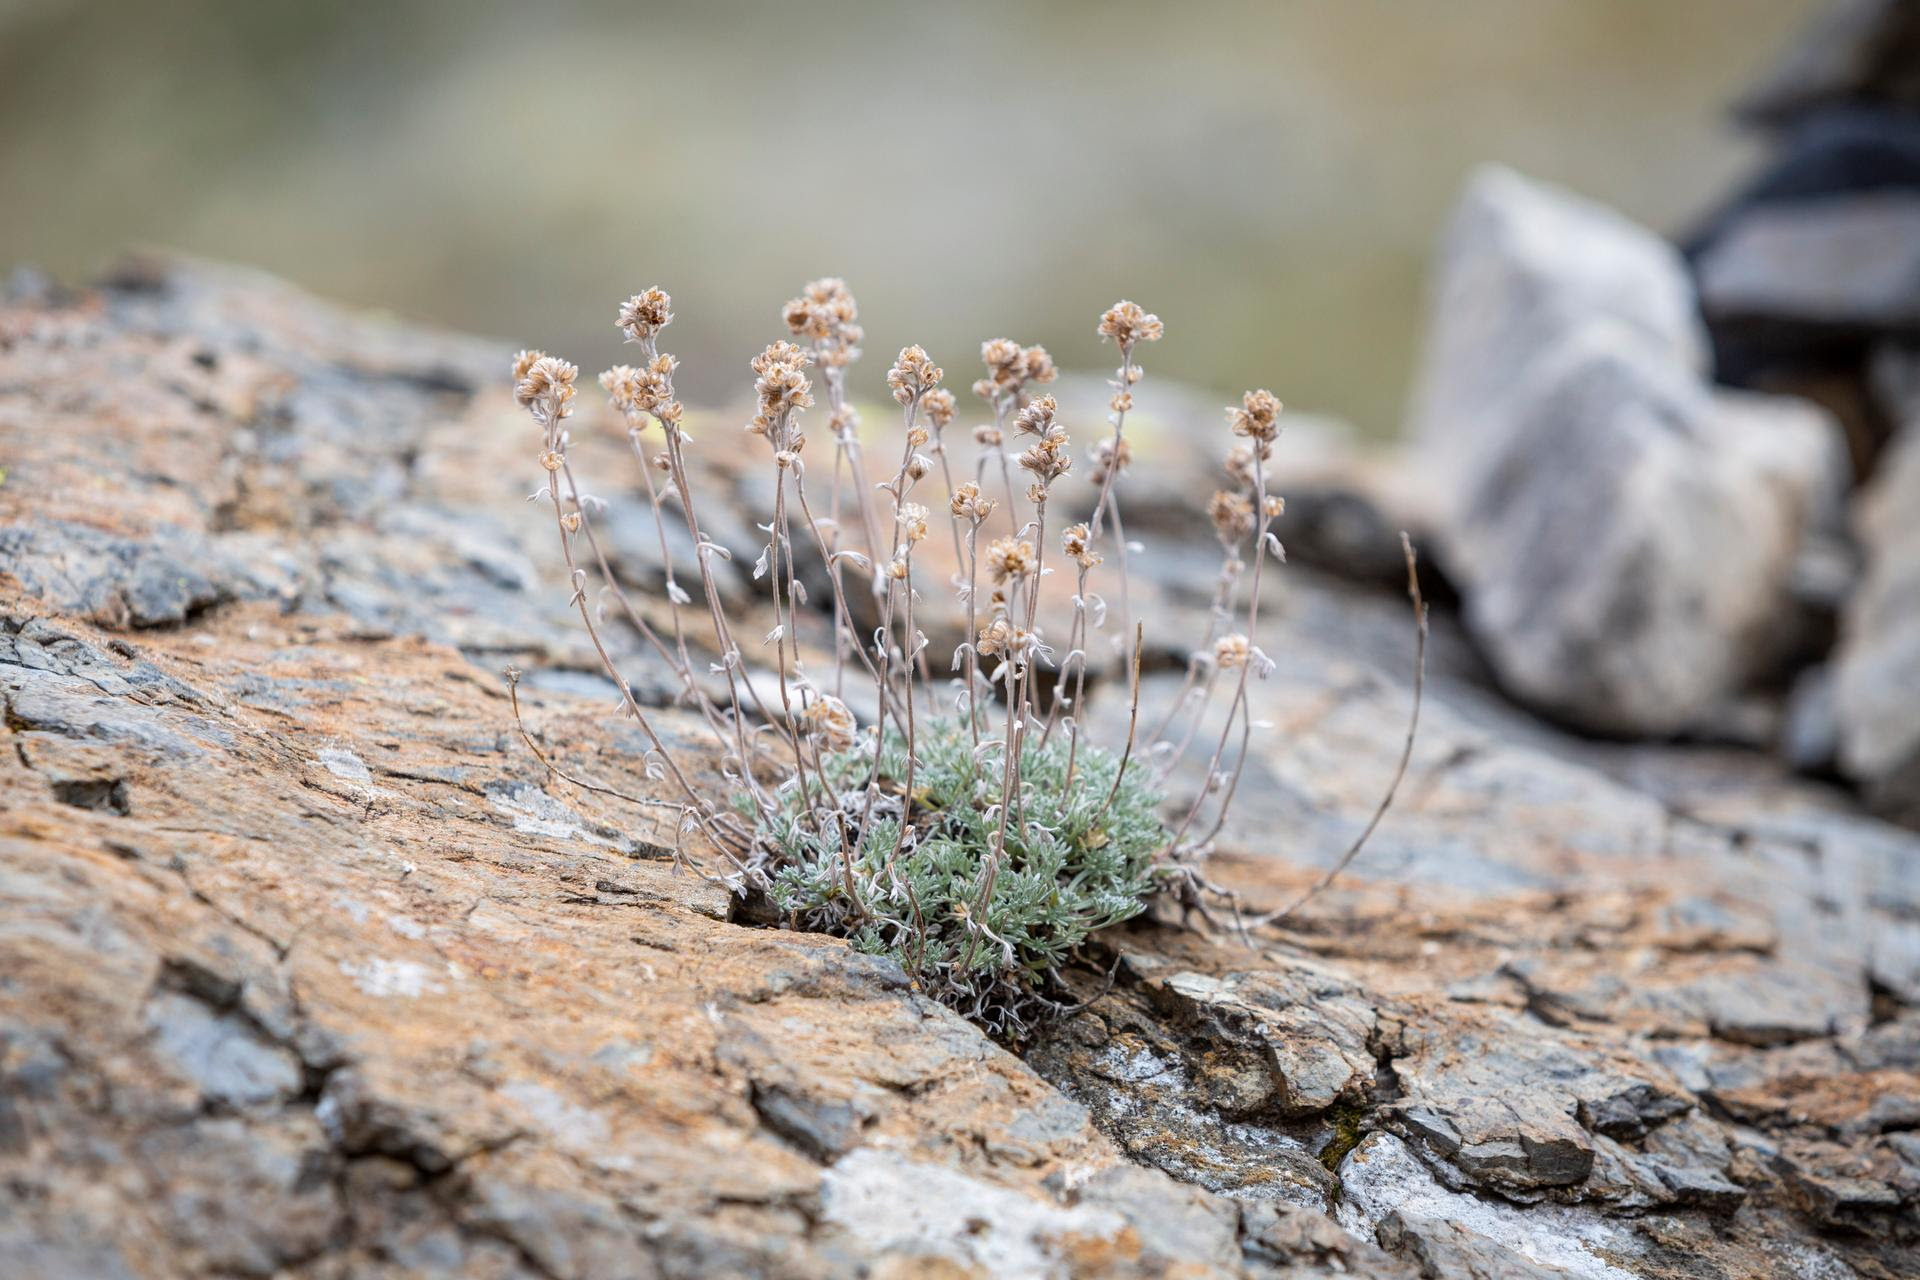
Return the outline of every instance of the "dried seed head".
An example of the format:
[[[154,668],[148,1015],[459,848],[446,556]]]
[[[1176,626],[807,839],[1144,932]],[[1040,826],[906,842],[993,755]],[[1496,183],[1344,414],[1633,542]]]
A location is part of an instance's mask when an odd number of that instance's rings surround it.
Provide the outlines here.
[[[1063,431],[1056,436],[1051,436],[1031,446],[1019,456],[1019,465],[1033,475],[1041,488],[1041,494],[1071,468],[1071,458],[1064,446],[1065,436]]]
[[[1265,389],[1246,392],[1241,407],[1228,407],[1227,416],[1234,434],[1254,441],[1259,447],[1259,455],[1264,459],[1268,449],[1279,434],[1278,417],[1283,407],[1280,401]]]
[[[834,368],[844,367],[860,356],[859,345],[865,334],[856,322],[858,314],[857,303],[843,280],[836,278],[823,278],[809,283],[800,296],[788,301],[783,308],[782,317],[792,336],[813,341],[816,355],[822,366]]]
[[[1251,651],[1250,642],[1245,635],[1237,633],[1221,637],[1216,643],[1214,656],[1216,664],[1221,668],[1226,669],[1238,668],[1247,664]]]
[[[983,498],[978,484],[974,482],[964,482],[955,488],[950,504],[950,511],[954,517],[967,520],[977,525],[988,518],[997,505],[993,500]]]
[[[1014,638],[1014,627],[1003,614],[995,617],[978,633],[977,650],[983,656],[991,657],[1005,652]]]
[[[924,349],[915,344],[901,349],[895,363],[888,371],[887,381],[897,402],[903,405],[911,403],[920,396],[936,387],[943,377],[943,370],[933,364]]]
[[[1036,345],[1025,348],[1022,354],[1022,367],[1024,380],[1033,383],[1045,384],[1054,381],[1057,376],[1057,369],[1050,355],[1043,347]]]
[[[1057,404],[1051,395],[1042,395],[1023,408],[1015,419],[1015,427],[1020,433],[1040,438],[1020,456],[1019,464],[1036,477],[1039,495],[1034,501],[1044,500],[1044,489],[1071,469],[1071,459],[1066,450],[1068,435],[1064,426],[1056,421]]]
[[[750,366],[756,375],[755,389],[758,396],[758,412],[746,429],[753,434],[769,435],[793,412],[809,408],[814,403],[810,393],[810,383],[803,371],[812,358],[808,353],[783,340],[771,344],[752,360]]]
[[[1070,526],[1063,531],[1062,538],[1063,551],[1068,558],[1084,569],[1090,569],[1101,563],[1102,557],[1091,548],[1089,526],[1081,523]]]
[[[986,554],[989,571],[994,583],[999,584],[1023,578],[1032,572],[1035,566],[1035,555],[1033,542],[1009,536],[994,539],[989,545]]]
[[[997,338],[983,343],[980,355],[989,375],[973,384],[974,395],[993,403],[1017,401],[1029,383],[1047,383],[1057,378],[1057,370],[1049,354],[1040,346],[1022,347],[1011,339]]]
[[[677,366],[677,358],[662,352],[645,369],[637,371],[634,383],[634,404],[636,408],[653,414],[669,425],[677,423],[680,416],[680,405],[672,399],[672,376]]]
[[[670,296],[657,287],[651,287],[643,292],[630,297],[617,313],[616,324],[626,335],[629,341],[642,342],[651,339],[672,321]]]
[[[922,454],[916,453],[911,456],[906,469],[906,474],[910,480],[917,481],[923,478],[931,471],[933,464],[930,458]]]
[[[1121,300],[1103,314],[1097,327],[1098,334],[1104,339],[1110,339],[1126,350],[1141,341],[1157,341],[1163,336],[1164,328],[1160,319],[1131,301]]]
[[[635,409],[635,402],[640,386],[641,372],[632,366],[623,364],[611,367],[599,374],[599,384],[608,392],[610,405],[623,413],[629,413]]]
[[[544,355],[542,351],[522,349],[514,356],[512,365],[513,375],[513,380],[516,384],[525,379],[532,365]]]
[[[984,447],[996,448],[1003,443],[1003,434],[1001,430],[992,424],[980,424],[973,429],[973,437],[976,443]]]
[[[928,535],[928,507],[915,503],[905,503],[900,507],[896,517],[909,544],[915,544],[925,539]]]
[[[793,336],[820,339],[824,339],[829,332],[825,315],[818,316],[804,298],[797,298],[788,301],[783,308],[782,317]]]
[[[851,747],[856,740],[858,729],[857,720],[844,702],[830,695],[820,695],[799,716],[805,731],[818,740],[825,749],[837,751]]]
[[[1042,395],[1034,400],[1019,412],[1015,420],[1015,429],[1021,433],[1045,437],[1051,432],[1057,411],[1057,403],[1052,395]]]
[[[1216,535],[1223,545],[1232,546],[1241,543],[1253,530],[1254,516],[1252,500],[1242,492],[1216,490],[1209,501],[1208,512],[1216,531]]]
[[[956,405],[955,399],[951,391],[941,388],[930,392],[924,397],[923,404],[929,420],[936,429],[942,429],[951,423],[955,413]]]
[[[525,375],[517,381],[515,391],[517,402],[527,409],[537,424],[549,429],[562,419],[571,415],[571,403],[576,393],[574,382],[578,372],[577,366],[555,357],[541,355],[528,365]]]
[[[982,343],[981,358],[993,378],[1017,376],[1023,364],[1024,349],[1017,343],[1008,338],[998,338]]]
[[[1092,448],[1093,466],[1091,481],[1096,485],[1103,486],[1107,484],[1109,471],[1113,472],[1116,479],[1127,470],[1131,460],[1131,443],[1123,437],[1116,441],[1109,436],[1097,442]]]

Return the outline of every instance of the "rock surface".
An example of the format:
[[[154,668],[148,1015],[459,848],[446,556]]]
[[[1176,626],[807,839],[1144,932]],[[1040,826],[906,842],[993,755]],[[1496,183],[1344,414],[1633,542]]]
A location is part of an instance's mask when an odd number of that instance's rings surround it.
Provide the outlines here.
[[[1794,594],[1803,556],[1819,546],[1811,534],[1834,521],[1845,463],[1827,417],[1803,402],[1718,392],[1704,382],[1705,341],[1685,267],[1673,248],[1608,211],[1498,169],[1474,179],[1446,235],[1433,309],[1432,332],[1415,397],[1413,435],[1439,494],[1441,558],[1463,598],[1465,619],[1503,687],[1522,700],[1585,730],[1624,735],[1667,735],[1709,728],[1747,684],[1772,673],[1801,622]]]
[[[1429,712],[1401,805],[1348,877],[1284,927],[1221,937],[1142,920],[1111,938],[1076,981],[1091,1002],[1016,1055],[913,991],[900,970],[827,939],[737,923],[725,892],[671,862],[672,824],[550,777],[515,734],[498,667],[524,665],[528,729],[573,770],[641,787],[635,731],[606,716],[607,690],[566,619],[566,585],[522,500],[538,478],[493,345],[379,325],[245,273],[166,262],[118,272],[107,289],[0,308],[0,703],[0,1249],[9,1276],[1291,1276],[1902,1276],[1920,1260],[1920,841],[1743,752],[1597,746],[1560,736],[1485,691],[1452,619],[1436,616]],[[1257,906],[1289,900],[1363,824],[1397,752],[1407,696],[1405,604],[1296,571],[1276,579],[1277,673],[1255,688],[1263,734],[1214,872]],[[1181,576],[1203,549],[1169,544],[1143,560],[1142,598],[1169,618],[1205,607]],[[631,503],[618,450],[582,412],[581,470],[607,498]],[[662,703],[668,682],[627,644],[639,696]],[[695,726],[663,705],[656,721],[691,752]]]

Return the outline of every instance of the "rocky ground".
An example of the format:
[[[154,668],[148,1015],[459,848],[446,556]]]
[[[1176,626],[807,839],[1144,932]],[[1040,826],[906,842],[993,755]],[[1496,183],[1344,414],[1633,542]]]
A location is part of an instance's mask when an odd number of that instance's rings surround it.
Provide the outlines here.
[[[1350,876],[1293,921],[1243,941],[1150,922],[1125,929],[1077,977],[1090,1004],[1015,1053],[913,991],[900,970],[827,939],[746,925],[723,890],[675,868],[659,820],[551,778],[515,734],[500,668],[523,666],[529,727],[570,768],[611,780],[635,777],[636,732],[616,721],[525,493],[538,484],[529,432],[505,393],[501,345],[398,329],[235,270],[150,261],[74,296],[23,286],[0,313],[0,700],[0,1270],[17,1277],[203,1276],[1071,1275],[1896,1277],[1920,1265],[1920,836],[1861,815],[1852,799],[1740,748],[1607,745],[1567,736],[1505,702],[1450,614],[1437,615],[1427,713],[1403,801]],[[1404,601],[1298,567],[1286,573],[1259,712],[1270,732],[1214,871],[1259,905],[1297,893],[1365,821],[1404,731],[1410,639]],[[629,578],[658,579],[616,452],[592,445]],[[1175,529],[1143,588],[1156,620],[1204,607]],[[633,655],[635,687],[665,701],[665,675]],[[722,583],[739,609],[761,608],[743,574]],[[693,744],[688,718],[663,707],[658,722]],[[1176,677],[1149,674],[1150,706]]]

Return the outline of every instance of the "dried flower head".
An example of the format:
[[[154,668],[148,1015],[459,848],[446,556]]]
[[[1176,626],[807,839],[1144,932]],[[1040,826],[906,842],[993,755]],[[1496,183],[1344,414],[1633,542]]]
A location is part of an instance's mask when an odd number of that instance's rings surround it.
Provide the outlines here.
[[[981,357],[988,376],[973,383],[974,395],[995,404],[1017,402],[1029,384],[1053,382],[1057,376],[1057,370],[1051,357],[1042,346],[1023,347],[1009,338],[996,338],[982,344]]]
[[[645,369],[638,371],[634,387],[634,403],[636,408],[653,414],[670,425],[678,422],[682,407],[672,399],[672,376],[678,365],[677,359],[670,354],[662,353],[655,357]]]
[[[944,428],[952,422],[957,405],[951,391],[941,388],[925,394],[923,405],[930,421],[936,430]]]
[[[915,503],[903,503],[896,514],[896,518],[908,543],[913,544],[923,541],[928,535],[928,508],[923,505]]]
[[[1044,384],[1053,382],[1057,376],[1057,369],[1050,355],[1043,347],[1036,345],[1023,349],[1021,363],[1025,382]]]
[[[1084,522],[1067,527],[1062,533],[1062,546],[1064,554],[1083,569],[1091,569],[1102,562],[1102,557],[1092,549],[1089,527]]]
[[[1227,414],[1233,433],[1256,442],[1260,456],[1264,458],[1270,446],[1279,434],[1278,417],[1283,407],[1281,403],[1269,390],[1261,389],[1245,393],[1241,407],[1229,407]]]
[[[856,300],[842,279],[823,278],[809,283],[800,296],[787,301],[781,314],[792,336],[813,341],[819,361],[825,367],[840,368],[857,359],[864,331],[857,323],[858,310]]]
[[[1131,443],[1123,437],[1117,440],[1110,437],[1096,442],[1092,449],[1093,467],[1091,482],[1102,487],[1107,483],[1110,469],[1117,476],[1125,473],[1131,461]]]
[[[888,371],[887,381],[897,402],[905,406],[935,388],[943,377],[943,370],[933,364],[924,349],[916,344],[901,349],[895,363]]]
[[[1163,336],[1164,326],[1157,316],[1146,312],[1137,304],[1122,299],[1103,314],[1096,329],[1103,339],[1112,340],[1123,348],[1130,348],[1140,341],[1157,341]]]
[[[577,366],[555,357],[541,355],[533,360],[516,384],[515,393],[518,403],[529,411],[537,424],[548,429],[572,413],[571,403],[576,393],[574,382],[578,372]]]
[[[1046,489],[1071,469],[1071,457],[1063,446],[1065,439],[1064,431],[1060,431],[1058,437],[1051,436],[1032,445],[1020,455],[1019,465],[1034,476],[1038,486],[1037,495],[1029,494],[1036,501],[1043,500]]]
[[[984,447],[995,448],[1001,445],[1003,441],[1003,434],[1000,428],[990,423],[977,425],[973,430],[973,437],[976,443]]]
[[[1216,643],[1214,656],[1216,664],[1223,669],[1237,668],[1246,665],[1251,655],[1251,646],[1247,636],[1237,633],[1221,637]]]
[[[672,321],[670,296],[657,287],[651,287],[643,292],[632,296],[620,308],[616,316],[616,324],[626,335],[629,341],[642,342],[652,339]]]
[[[992,580],[997,584],[1024,577],[1033,571],[1035,564],[1035,549],[1031,541],[1010,536],[1003,536],[992,541],[987,548],[986,557]]]
[[[1016,431],[1046,438],[1052,432],[1057,412],[1057,403],[1052,395],[1042,395],[1034,400],[1019,412],[1015,420]]]
[[[610,405],[623,413],[631,412],[635,407],[635,399],[639,387],[640,371],[629,365],[620,364],[603,371],[599,376],[599,384],[608,392]]]
[[[981,350],[981,358],[992,378],[996,379],[1017,377],[1023,365],[1024,350],[1018,343],[1006,338],[997,338],[983,342]]]
[[[750,363],[756,378],[755,388],[758,398],[757,415],[747,428],[750,433],[766,435],[771,432],[793,412],[811,407],[810,383],[803,371],[812,358],[807,352],[783,340],[771,344]]]
[[[533,363],[542,358],[545,353],[537,350],[522,349],[514,356],[512,366],[513,380],[516,384],[525,379]]]
[[[846,704],[837,697],[821,694],[799,715],[805,730],[829,750],[843,750],[853,745],[857,737],[858,727],[857,720]]]
[[[997,507],[997,502],[983,497],[978,483],[969,481],[961,484],[954,490],[950,504],[950,511],[954,517],[966,520],[976,525],[986,520]]]
[[[979,632],[976,648],[982,656],[996,656],[1006,651],[1014,635],[1014,627],[1003,614],[995,617]]]
[[[1216,490],[1209,501],[1208,514],[1215,528],[1216,535],[1223,545],[1231,546],[1239,544],[1252,532],[1254,525],[1253,501],[1244,493],[1225,490]]]

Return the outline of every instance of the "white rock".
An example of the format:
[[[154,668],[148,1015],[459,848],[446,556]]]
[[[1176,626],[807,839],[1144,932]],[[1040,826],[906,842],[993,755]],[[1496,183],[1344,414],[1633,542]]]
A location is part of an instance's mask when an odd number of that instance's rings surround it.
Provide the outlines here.
[[[1845,462],[1826,414],[1798,401],[1714,391],[1704,379],[1704,343],[1685,269],[1671,246],[1612,213],[1498,170],[1476,178],[1448,235],[1430,344],[1414,410],[1414,441],[1438,490],[1442,556],[1465,601],[1465,618],[1502,684],[1515,696],[1580,728],[1626,735],[1666,735],[1699,726],[1776,657],[1793,614],[1791,590],[1807,530],[1835,510]]]
[[[1844,616],[1841,642],[1836,659],[1835,700],[1839,723],[1839,753],[1842,770],[1865,788],[1870,802],[1887,817],[1920,826],[1920,419],[1910,422],[1883,455],[1875,478],[1858,503],[1856,527],[1866,558],[1865,575]]]

